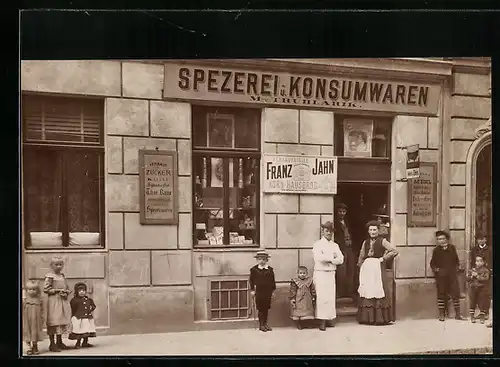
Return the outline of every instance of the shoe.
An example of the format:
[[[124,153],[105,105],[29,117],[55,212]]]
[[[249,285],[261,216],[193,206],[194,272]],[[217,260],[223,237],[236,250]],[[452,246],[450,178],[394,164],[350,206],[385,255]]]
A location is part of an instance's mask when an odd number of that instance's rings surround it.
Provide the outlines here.
[[[480,315],[479,317],[480,321],[481,324],[485,324],[485,317],[484,315]]]
[[[267,323],[263,326],[265,327],[267,331],[272,331],[272,329]]]
[[[458,313],[456,313],[455,316],[455,320],[465,321],[466,319],[461,315]]]
[[[89,343],[83,343],[82,346],[82,348],[89,348],[93,347],[93,345]]]
[[[28,355],[32,355],[33,353],[32,349],[28,349],[30,350],[27,350],[26,354]]]
[[[471,318],[471,323],[476,323],[476,319],[474,315],[471,315],[470,320]]]
[[[329,320],[328,322],[327,320],[326,326],[331,328],[335,327],[336,323],[336,320]]]
[[[440,321],[444,322],[445,320],[445,314],[444,310],[440,310],[439,313],[439,321]]]
[[[296,325],[296,326],[298,330],[302,330],[302,326],[300,322],[299,321]]]
[[[492,323],[488,323],[490,324],[486,324],[487,329],[488,328],[492,328]]]
[[[326,323],[325,321],[321,321],[319,329],[321,331],[326,331]]]
[[[60,350],[66,350],[71,349],[63,343],[61,342],[62,343],[58,343],[57,345]]]
[[[265,332],[267,332],[267,329],[263,323],[260,323],[259,330]]]
[[[49,347],[49,351],[54,352],[60,352],[60,350],[56,344],[51,344]]]

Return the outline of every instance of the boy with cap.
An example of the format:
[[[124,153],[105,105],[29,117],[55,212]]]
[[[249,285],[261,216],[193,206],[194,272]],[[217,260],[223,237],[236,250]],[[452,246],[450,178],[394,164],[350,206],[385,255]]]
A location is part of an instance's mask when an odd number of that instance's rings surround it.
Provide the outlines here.
[[[493,270],[492,268],[493,264],[492,251],[491,247],[487,244],[487,235],[483,232],[479,232],[476,237],[476,245],[470,249],[470,268],[474,268],[477,257],[480,256],[484,261],[486,267],[489,271],[490,279],[487,286],[489,290],[490,294],[492,294],[492,284],[491,277],[493,274]],[[491,305],[491,301],[490,301],[485,314],[485,319],[489,319],[489,309]]]
[[[455,319],[460,320],[465,320],[460,313],[460,292],[458,282],[457,273],[459,269],[459,259],[455,246],[449,243],[450,236],[447,231],[438,230],[435,234],[438,245],[433,250],[430,266],[435,275],[437,291],[437,299],[439,314],[439,321],[445,321],[445,311],[447,308],[447,300],[451,295],[455,311]]]
[[[275,275],[272,267],[268,265],[268,260],[270,256],[266,251],[258,251],[255,257],[257,260],[257,264],[250,269],[250,281],[249,279],[251,295],[255,303],[258,312],[259,326],[259,330],[265,332],[273,330],[267,323],[269,310],[271,307],[271,301],[274,295],[274,291],[276,290]]]

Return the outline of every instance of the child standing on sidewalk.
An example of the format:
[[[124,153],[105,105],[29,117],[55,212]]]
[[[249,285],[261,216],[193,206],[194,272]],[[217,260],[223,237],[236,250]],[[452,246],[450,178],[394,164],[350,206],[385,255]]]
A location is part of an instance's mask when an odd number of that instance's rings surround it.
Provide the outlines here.
[[[469,270],[467,277],[470,287],[469,291],[470,303],[470,314],[471,322],[475,324],[476,320],[475,315],[476,307],[478,307],[480,311],[479,317],[481,324],[485,324],[485,316],[489,309],[490,300],[489,287],[490,271],[485,265],[484,259],[480,256],[476,256],[475,267]]]
[[[72,330],[69,336],[69,340],[76,340],[75,349],[92,347],[92,345],[88,343],[88,337],[96,337],[96,332],[95,325],[92,313],[96,308],[94,301],[87,296],[87,284],[80,282],[74,285],[74,296],[70,303],[72,314],[71,322]],[[83,340],[83,344],[81,344],[82,338]]]
[[[258,251],[255,257],[258,263],[250,269],[250,279],[249,279],[251,294],[252,298],[255,302],[256,307],[258,311],[259,326],[259,330],[265,332],[273,330],[267,323],[269,310],[271,307],[271,301],[273,298],[276,287],[274,271],[272,267],[268,265],[268,260],[270,256],[266,251]]]
[[[314,319],[316,295],[313,279],[308,276],[308,269],[304,266],[299,266],[297,277],[292,279],[290,285],[290,295],[289,295],[291,306],[291,319],[294,320],[298,329],[302,329],[302,320],[309,320]]]
[[[41,293],[38,284],[30,280],[25,284],[25,298],[23,298],[23,335],[24,341],[28,344],[29,348],[27,352],[28,355],[35,355],[39,354],[38,347],[38,342],[43,340],[42,336],[43,332],[43,303],[39,293]]]
[[[53,257],[50,264],[52,271],[45,275],[44,292],[48,295],[47,306],[47,330],[50,340],[49,351],[57,352],[68,348],[62,341],[62,335],[66,333],[70,323],[71,311],[68,296],[70,292],[66,279],[62,271],[64,264],[63,258],[58,257]]]

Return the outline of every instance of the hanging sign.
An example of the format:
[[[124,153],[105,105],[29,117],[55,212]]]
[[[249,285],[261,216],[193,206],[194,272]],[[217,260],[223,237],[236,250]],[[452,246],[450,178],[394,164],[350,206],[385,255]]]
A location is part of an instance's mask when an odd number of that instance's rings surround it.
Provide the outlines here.
[[[247,68],[243,69],[238,68],[202,65],[182,61],[174,63],[165,63],[163,98],[170,99],[246,103],[285,106],[296,108],[305,107],[319,109],[334,109],[341,108],[350,110],[391,112],[396,114],[429,115],[435,116],[438,110],[441,90],[440,85],[417,82],[406,82],[390,80],[378,80],[362,78],[352,78],[339,75],[319,74],[309,74],[255,70]]]
[[[437,163],[422,163],[420,167],[420,177],[408,181],[408,201],[409,205],[408,218],[408,227],[435,227],[437,220]]]
[[[412,145],[407,147],[407,159],[406,178],[409,179],[418,178],[420,175],[420,163],[419,146],[418,144],[416,145]]]
[[[176,152],[172,151],[146,150],[139,150],[140,196],[140,220],[141,224],[178,224],[177,191],[177,161]]]
[[[337,157],[290,155],[265,154],[263,159],[264,169],[264,193],[271,193],[322,194],[336,194],[337,190],[337,168],[338,164]]]

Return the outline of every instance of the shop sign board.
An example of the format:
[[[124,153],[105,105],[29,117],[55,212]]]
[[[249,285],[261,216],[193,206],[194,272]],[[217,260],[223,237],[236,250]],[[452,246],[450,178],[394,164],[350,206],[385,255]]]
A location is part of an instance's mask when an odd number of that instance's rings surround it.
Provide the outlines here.
[[[407,147],[407,159],[406,178],[409,179],[418,178],[420,174],[420,163],[419,144],[413,145]]]
[[[148,150],[142,149],[139,152],[139,175],[140,183],[139,187],[140,191],[139,197],[140,201],[140,223],[145,225],[152,224],[178,224],[177,171],[177,157],[175,151]]]
[[[439,106],[441,86],[437,84],[376,79],[367,79],[335,75],[305,74],[285,72],[265,71],[239,68],[199,65],[179,61],[166,63],[164,79],[163,98],[168,99],[203,101],[211,101],[221,103],[246,103],[281,106],[298,108],[335,109],[341,108],[349,110],[387,112],[396,114],[437,116]]]
[[[273,154],[265,154],[263,158],[263,189],[265,193],[311,194],[336,194],[337,190],[337,182],[338,162],[337,157],[295,155]]]
[[[437,163],[420,163],[420,177],[408,180],[408,202],[409,206],[408,215],[408,227],[435,227],[437,223]]]

